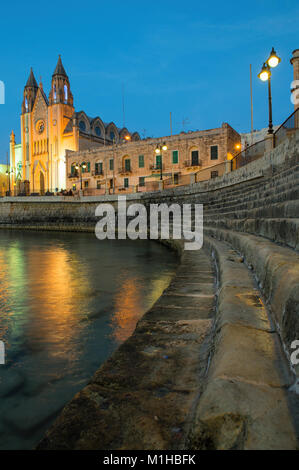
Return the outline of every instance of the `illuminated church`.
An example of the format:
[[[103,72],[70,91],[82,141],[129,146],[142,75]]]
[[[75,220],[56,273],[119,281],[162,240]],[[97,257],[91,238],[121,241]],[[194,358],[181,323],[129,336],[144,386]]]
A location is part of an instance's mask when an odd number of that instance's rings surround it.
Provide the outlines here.
[[[11,182],[17,192],[36,193],[43,194],[47,191],[55,191],[66,188],[66,171],[65,150],[78,151],[119,142],[125,137],[129,135],[132,141],[141,140],[137,132],[132,134],[125,128],[119,129],[113,122],[105,123],[98,117],[92,118],[88,117],[83,111],[75,112],[69,80],[59,55],[57,64],[52,77],[51,88],[48,99],[41,82],[38,86],[32,68],[24,90],[21,117],[21,144],[16,144],[13,130],[10,137],[10,160]]]

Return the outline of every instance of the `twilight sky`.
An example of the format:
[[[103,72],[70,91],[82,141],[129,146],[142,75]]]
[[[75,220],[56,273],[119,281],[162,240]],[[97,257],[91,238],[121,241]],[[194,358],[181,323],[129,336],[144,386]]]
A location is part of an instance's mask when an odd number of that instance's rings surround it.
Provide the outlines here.
[[[32,66],[38,83],[41,75],[44,88],[48,96],[51,79],[59,53],[69,77],[76,111],[84,110],[90,116],[98,115],[106,122],[113,121],[119,126],[123,126],[122,97],[122,85],[125,91],[125,124],[131,132],[136,130],[143,136],[170,135],[169,112],[173,117],[173,134],[184,130],[207,129],[220,126],[222,122],[227,122],[240,132],[250,131],[250,93],[249,66],[251,62],[253,73],[254,128],[267,127],[267,85],[256,78],[273,45],[282,59],[281,64],[273,72],[273,112],[274,124],[279,124],[294,110],[290,98],[290,84],[292,80],[292,68],[289,62],[292,51],[299,47],[299,0],[212,1],[190,0],[184,2],[177,0],[116,0],[112,2],[99,0],[61,2],[56,0],[46,3],[28,0],[1,3],[1,58],[0,79],[6,84],[6,104],[0,106],[0,163],[6,162],[6,152],[9,148],[9,133],[14,129],[18,143],[20,139],[20,117],[23,89]]]

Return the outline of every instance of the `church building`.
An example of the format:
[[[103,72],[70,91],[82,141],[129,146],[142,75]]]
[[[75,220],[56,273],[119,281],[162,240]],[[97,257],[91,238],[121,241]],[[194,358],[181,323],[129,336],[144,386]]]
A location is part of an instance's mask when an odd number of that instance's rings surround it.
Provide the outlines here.
[[[69,80],[59,55],[57,64],[52,76],[51,89],[47,98],[41,82],[38,86],[32,68],[24,89],[21,116],[21,143],[17,145],[13,130],[10,137],[10,161],[11,187],[18,193],[39,193],[43,195],[46,191],[54,192],[66,187],[66,151],[71,150],[76,152],[87,149],[117,143],[127,137],[132,141],[137,141],[141,139],[137,132],[131,134],[126,128],[118,128],[113,122],[107,123],[103,122],[100,117],[90,118],[84,111],[76,112],[74,106]]]

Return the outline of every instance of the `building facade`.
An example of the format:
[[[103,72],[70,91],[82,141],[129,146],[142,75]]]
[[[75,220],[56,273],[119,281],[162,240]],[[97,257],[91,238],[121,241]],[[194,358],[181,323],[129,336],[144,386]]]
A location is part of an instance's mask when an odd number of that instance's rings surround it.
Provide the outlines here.
[[[112,145],[113,142],[118,143],[124,136],[128,136],[134,141],[141,140],[137,132],[132,134],[125,128],[118,128],[113,122],[105,123],[99,117],[91,118],[83,111],[75,112],[72,93],[69,80],[59,55],[57,64],[52,76],[51,89],[47,98],[41,82],[38,86],[32,68],[24,89],[21,116],[21,144],[16,144],[14,131],[10,137],[10,160],[11,184],[20,192],[43,194],[47,191],[57,191],[62,188],[66,188],[66,162],[65,155],[67,150],[80,151],[90,148]]]
[[[117,192],[130,192],[156,189],[167,186],[174,186],[178,184],[187,184],[193,181],[201,179],[201,173],[207,180],[211,177],[220,176],[226,171],[226,163],[230,160],[239,152],[241,137],[229,124],[225,123],[220,128],[186,133],[154,139],[147,139],[136,141],[121,141],[117,144],[75,152],[71,151],[66,151],[67,169],[67,189],[77,191],[82,189],[86,195],[93,195]]]

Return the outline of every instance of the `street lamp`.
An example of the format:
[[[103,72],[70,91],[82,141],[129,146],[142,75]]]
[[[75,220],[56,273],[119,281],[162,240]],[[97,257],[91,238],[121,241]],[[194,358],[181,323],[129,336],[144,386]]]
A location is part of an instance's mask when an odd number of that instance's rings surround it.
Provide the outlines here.
[[[165,142],[164,141],[163,145],[157,145],[155,151],[157,155],[160,154],[160,180],[163,180],[163,176],[162,169],[163,171],[162,157],[163,151],[167,151],[168,148]]]
[[[86,169],[86,165],[84,162],[82,163],[78,165],[78,163],[75,167],[77,171],[78,170],[80,169],[80,187],[82,192],[83,186],[82,173],[82,169]]]
[[[9,197],[11,194],[11,185],[10,176],[13,172],[14,171],[7,168],[6,174],[8,177],[9,188],[8,195]]]
[[[260,73],[258,74],[258,78],[259,78],[263,81],[268,81],[268,92],[269,114],[269,125],[268,134],[273,134],[272,111],[272,103],[271,80],[271,68],[274,68],[279,64],[281,60],[277,55],[273,47],[270,53],[270,55],[266,62],[264,63]]]

